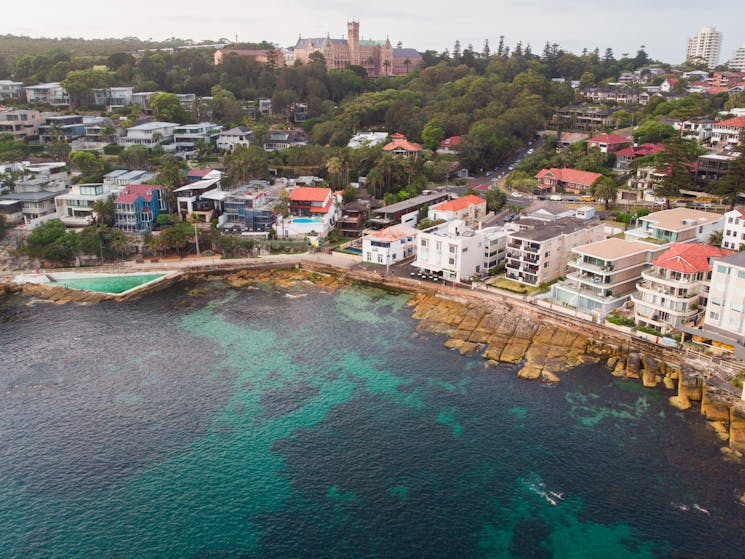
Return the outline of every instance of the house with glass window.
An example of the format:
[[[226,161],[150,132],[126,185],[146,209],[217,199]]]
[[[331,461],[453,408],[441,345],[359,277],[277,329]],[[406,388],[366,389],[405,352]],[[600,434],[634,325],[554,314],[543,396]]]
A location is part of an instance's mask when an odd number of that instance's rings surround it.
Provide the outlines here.
[[[500,227],[491,227],[479,229],[472,229],[461,219],[455,219],[419,232],[416,251],[417,256],[412,265],[426,274],[453,281],[467,280],[474,276],[481,275],[505,260],[508,231]]]
[[[363,262],[367,262],[385,265],[392,265],[415,255],[418,230],[402,224],[398,224],[387,228],[373,232],[363,237],[362,244],[362,252]]]
[[[631,296],[634,306],[634,316],[636,324],[651,327],[666,333],[694,316],[707,305],[713,259],[729,256],[731,251],[708,245],[696,243],[673,244],[654,260],[652,266],[642,271],[640,280],[636,285],[637,292]]]
[[[634,291],[644,269],[648,267],[656,255],[666,249],[656,244],[615,238],[609,238],[573,249],[568,264],[570,271],[565,280],[552,286],[551,299],[563,306],[570,307],[603,318],[610,312],[626,303]]]
[[[735,357],[745,360],[745,252],[738,252],[725,257],[713,259],[711,263],[712,271],[705,313],[682,325],[679,330],[692,336],[695,341],[702,341],[714,346],[720,350],[733,352]]]
[[[114,201],[115,215],[115,226],[124,231],[134,233],[145,233],[151,231],[154,223],[160,213],[166,211],[166,205],[165,188],[159,185],[137,184],[135,185],[127,185]]]
[[[688,242],[699,242],[706,243],[712,232],[722,230],[724,225],[724,215],[720,214],[687,208],[675,208],[671,209],[655,212],[639,218],[639,226],[626,232],[625,236],[627,240],[646,241],[661,244]]]
[[[106,184],[98,183],[76,184],[68,191],[55,197],[56,215],[68,227],[83,227],[92,224],[96,217],[92,207],[95,202],[106,200],[110,196],[116,195],[122,187],[112,187]]]

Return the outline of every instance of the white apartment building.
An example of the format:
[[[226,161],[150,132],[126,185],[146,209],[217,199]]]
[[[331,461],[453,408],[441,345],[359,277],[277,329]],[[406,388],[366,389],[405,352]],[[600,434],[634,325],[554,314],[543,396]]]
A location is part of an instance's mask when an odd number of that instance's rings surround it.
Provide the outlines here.
[[[719,62],[722,38],[722,33],[717,31],[715,27],[703,27],[701,31],[689,39],[687,49],[686,60],[690,62],[697,63],[701,62],[706,64],[709,69],[716,67]]]
[[[723,233],[722,248],[729,249],[736,251],[741,250],[741,247],[745,247],[745,208],[736,208],[733,210],[729,211],[724,214],[724,226]]]
[[[25,97],[24,92],[24,87],[22,82],[16,82],[8,80],[0,80],[0,100],[17,99],[21,99]]]
[[[736,50],[733,54],[731,59],[729,60],[728,65],[730,69],[741,72],[745,72],[745,45]]]
[[[712,265],[712,259],[727,256],[732,252],[714,246],[695,243],[673,244],[652,262],[652,266],[642,271],[640,281],[636,284],[637,292],[633,296],[635,324],[656,328],[664,334],[684,323],[698,313],[707,304]]]
[[[453,220],[419,232],[416,251],[417,256],[412,265],[425,273],[453,281],[460,281],[484,273],[504,260],[508,231],[497,227],[473,230],[463,220],[455,219]]]
[[[70,190],[55,197],[56,215],[67,227],[82,227],[93,224],[95,217],[92,207],[95,202],[104,200],[110,196],[119,193],[124,187],[113,187],[99,183],[73,185]]]
[[[118,143],[128,147],[134,145],[142,145],[151,149],[164,142],[168,142],[172,141],[174,130],[180,126],[176,123],[162,122],[150,122],[126,129],[126,135],[118,139]]]
[[[741,344],[745,338],[745,252],[739,252],[712,262],[712,272],[710,289],[705,318],[704,328],[719,330],[730,335]]]
[[[216,142],[216,146],[218,150],[227,151],[233,151],[237,145],[249,146],[253,140],[251,128],[242,125],[219,133]]]
[[[38,103],[51,105],[57,107],[61,107],[65,106],[69,107],[70,101],[69,95],[59,82],[53,82],[25,87],[26,100],[29,104]]]
[[[722,230],[724,225],[724,215],[687,208],[675,208],[652,213],[639,219],[639,227],[625,232],[626,240],[634,240],[655,242],[659,244],[689,242],[699,242],[706,243],[712,232]]]
[[[362,256],[363,262],[367,262],[385,265],[387,266],[401,261],[414,255],[417,244],[417,235],[419,231],[414,228],[402,224],[398,224],[387,228],[373,232],[363,237],[362,242]]]

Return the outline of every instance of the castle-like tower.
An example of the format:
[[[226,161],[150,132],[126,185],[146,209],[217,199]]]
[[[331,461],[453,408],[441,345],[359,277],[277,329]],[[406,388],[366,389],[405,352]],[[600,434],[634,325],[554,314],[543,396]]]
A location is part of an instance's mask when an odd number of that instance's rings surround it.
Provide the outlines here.
[[[350,64],[355,65],[360,65],[361,63],[359,35],[359,22],[353,21],[347,23],[347,41],[349,49],[350,60]]]

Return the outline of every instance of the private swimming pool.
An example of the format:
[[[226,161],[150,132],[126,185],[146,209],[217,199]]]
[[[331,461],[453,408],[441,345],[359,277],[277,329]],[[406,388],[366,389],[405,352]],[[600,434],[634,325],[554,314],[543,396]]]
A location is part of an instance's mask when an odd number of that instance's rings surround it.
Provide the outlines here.
[[[323,223],[323,219],[313,218],[307,218],[297,217],[292,219],[293,224],[294,223],[306,223],[304,224],[311,223]]]

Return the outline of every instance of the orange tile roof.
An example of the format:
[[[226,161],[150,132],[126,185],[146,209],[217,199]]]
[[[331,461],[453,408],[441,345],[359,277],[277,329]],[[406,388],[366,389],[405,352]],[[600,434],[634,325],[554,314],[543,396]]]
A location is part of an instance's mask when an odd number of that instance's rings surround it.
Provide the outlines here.
[[[462,139],[461,135],[456,135],[445,139],[440,142],[441,147],[446,148],[452,147],[460,144]]]
[[[687,274],[703,272],[707,272],[711,270],[710,259],[714,258],[727,256],[733,253],[732,251],[713,246],[696,243],[685,243],[683,244],[675,244],[669,249],[652,262],[653,265],[662,268]]]
[[[558,181],[573,184],[578,184],[589,187],[602,176],[600,173],[589,172],[566,168],[552,168],[548,169],[543,169],[533,177],[539,180],[547,176],[550,176]]]
[[[589,139],[587,143],[595,143],[616,144],[631,143],[631,139],[615,134],[604,134]]]
[[[383,147],[383,151],[393,151],[397,149],[402,149],[408,152],[418,152],[422,151],[422,145],[409,141],[405,139],[395,139]]]
[[[295,187],[290,193],[289,197],[291,201],[320,202],[324,202],[331,192],[329,188],[299,187]]]
[[[745,128],[745,115],[737,117],[718,122],[714,123],[714,126],[721,126],[730,127]]]
[[[438,204],[432,207],[433,210],[450,211],[458,211],[466,208],[472,205],[484,204],[487,200],[475,195],[468,195]]]

